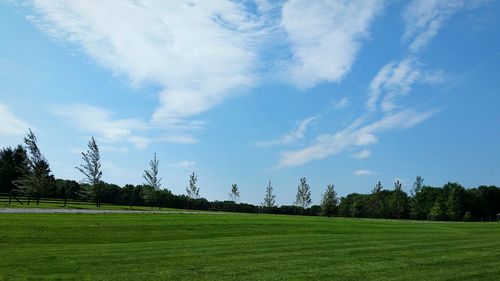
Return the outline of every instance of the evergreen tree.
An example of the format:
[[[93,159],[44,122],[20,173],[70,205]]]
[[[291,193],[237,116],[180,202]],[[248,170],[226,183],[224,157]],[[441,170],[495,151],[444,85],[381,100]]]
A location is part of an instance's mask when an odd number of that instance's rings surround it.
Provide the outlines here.
[[[239,190],[237,184],[233,184],[231,190],[229,194],[230,199],[234,202],[237,203],[240,195]]]
[[[99,149],[93,136],[88,144],[88,149],[86,152],[82,152],[82,159],[84,163],[79,166],[81,167],[74,167],[84,175],[84,179],[82,181],[88,185],[83,194],[85,197],[94,199],[97,207],[100,207],[103,193],[103,183],[101,179],[102,175],[100,157]]]
[[[39,204],[39,200],[41,196],[47,193],[50,186],[54,181],[54,178],[51,172],[48,161],[41,153],[37,143],[37,139],[33,132],[30,129],[28,135],[24,138],[25,148],[28,153],[27,162],[27,172],[16,183],[20,192],[28,197],[28,206],[31,198],[34,197],[37,201],[37,205]]]
[[[323,215],[325,215],[329,217],[335,213],[338,202],[337,194],[334,188],[334,185],[330,184],[329,184],[324,194],[322,195],[321,208]]]
[[[189,184],[189,185],[190,186],[186,187],[187,196],[191,199],[197,199],[200,197],[199,194],[199,189],[197,186],[197,177],[194,172],[190,175]]]
[[[147,187],[143,191],[143,197],[146,202],[153,204],[157,201],[157,194],[161,187],[161,179],[158,175],[159,171],[159,161],[157,160],[156,153],[154,153],[154,158],[150,162],[150,169],[144,171],[143,176],[145,181],[144,185]]]
[[[306,178],[301,178],[297,190],[296,199],[294,203],[297,206],[301,207],[301,213],[303,213],[303,210],[309,206],[312,202],[311,197],[311,192],[309,184],[307,182]]]
[[[15,148],[8,147],[0,150],[0,192],[10,193],[16,191],[16,184],[24,175],[28,173],[27,152],[25,148],[21,145],[19,145]]]
[[[266,193],[262,206],[267,209],[268,212],[270,213],[273,208],[276,207],[275,202],[275,196],[273,193],[273,187],[271,183],[271,181],[269,181],[268,185],[266,188]]]

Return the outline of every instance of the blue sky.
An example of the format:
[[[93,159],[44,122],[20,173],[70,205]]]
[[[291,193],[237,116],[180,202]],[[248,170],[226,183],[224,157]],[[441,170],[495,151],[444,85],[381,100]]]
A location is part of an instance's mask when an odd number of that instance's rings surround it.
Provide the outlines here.
[[[19,144],[29,127],[33,129],[56,177],[79,180],[81,176],[75,168],[81,161],[80,153],[92,135],[101,147],[104,180],[122,185],[143,183],[142,173],[156,151],[164,186],[176,193],[184,193],[190,171],[197,172],[202,196],[211,200],[226,199],[232,183],[239,184],[242,202],[260,203],[269,179],[273,182],[278,204],[293,204],[299,177],[306,177],[312,187],[313,203],[317,204],[327,184],[333,183],[340,195],[356,192],[369,192],[379,179],[389,189],[398,178],[408,191],[416,175],[422,175],[428,185],[440,185],[450,180],[471,187],[483,184],[500,184],[500,15],[500,4],[496,1],[205,1],[99,1],[3,1],[0,6],[0,138],[2,146]]]

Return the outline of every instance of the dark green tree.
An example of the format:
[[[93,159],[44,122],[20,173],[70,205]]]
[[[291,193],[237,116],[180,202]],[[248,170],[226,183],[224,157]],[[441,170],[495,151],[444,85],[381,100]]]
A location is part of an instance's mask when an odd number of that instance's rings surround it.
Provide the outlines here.
[[[382,193],[383,187],[380,181],[379,180],[371,192],[370,205],[370,210],[371,216],[377,218],[381,218],[383,215],[383,195]]]
[[[15,148],[8,147],[0,150],[0,193],[10,193],[16,190],[16,182],[20,180],[24,175],[28,173],[27,153],[24,147],[19,145]]]
[[[329,217],[333,215],[335,212],[337,208],[338,202],[337,194],[334,188],[334,185],[330,184],[329,184],[325,192],[322,196],[321,204],[321,208],[322,214]]]

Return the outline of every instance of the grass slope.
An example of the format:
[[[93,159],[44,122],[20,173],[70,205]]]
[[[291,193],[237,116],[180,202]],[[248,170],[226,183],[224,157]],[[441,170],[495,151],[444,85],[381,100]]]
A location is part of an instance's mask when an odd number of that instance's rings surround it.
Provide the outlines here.
[[[118,214],[108,215],[58,214],[0,214],[0,280],[52,279],[69,280],[314,280],[500,280],[500,223],[440,223],[338,218],[230,214],[222,215],[163,214]]]

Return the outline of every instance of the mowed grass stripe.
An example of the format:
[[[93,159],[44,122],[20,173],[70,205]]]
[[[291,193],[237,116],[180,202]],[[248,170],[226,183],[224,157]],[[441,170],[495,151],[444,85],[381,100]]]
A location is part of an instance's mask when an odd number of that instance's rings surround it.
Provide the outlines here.
[[[147,279],[196,280],[330,280],[334,279],[341,280],[465,280],[472,277],[482,280],[497,280],[500,257],[499,226],[494,224],[435,223],[375,220],[337,219],[257,215],[142,215],[135,215],[18,215],[0,216],[0,244],[3,253],[0,258],[0,277],[14,280],[41,277],[59,279],[126,280]]]

